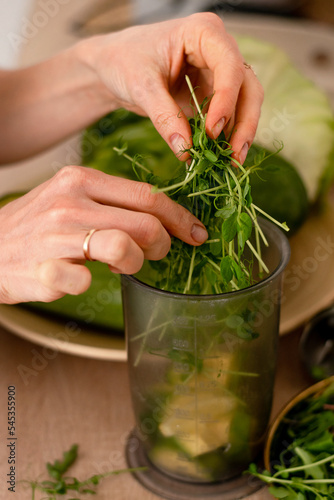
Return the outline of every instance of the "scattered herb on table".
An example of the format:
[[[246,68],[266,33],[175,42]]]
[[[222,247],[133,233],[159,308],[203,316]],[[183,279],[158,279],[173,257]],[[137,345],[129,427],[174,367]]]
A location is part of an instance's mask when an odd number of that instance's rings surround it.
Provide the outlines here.
[[[260,150],[253,160],[253,164],[247,168],[232,158],[232,150],[223,132],[216,141],[208,137],[205,130],[206,116],[204,112],[209,100],[205,99],[200,106],[189,78],[186,78],[195,106],[194,117],[189,119],[192,133],[193,143],[186,151],[189,155],[190,159],[178,177],[167,181],[162,181],[145,166],[139,155],[133,158],[126,153],[127,146],[114,147],[115,151],[131,161],[139,178],[154,185],[154,191],[166,193],[173,200],[189,209],[207,228],[210,237],[201,247],[194,247],[174,238],[169,253],[165,259],[149,263],[153,275],[148,277],[157,288],[185,294],[216,294],[245,288],[254,283],[253,267],[255,259],[258,265],[258,273],[260,278],[269,271],[262,257],[261,244],[268,245],[258,221],[258,214],[266,217],[283,229],[288,230],[287,225],[274,219],[253,203],[251,192],[250,174],[260,169],[260,165],[267,156],[264,150]],[[254,241],[250,240],[254,229],[255,235]]]
[[[270,485],[269,491],[275,498],[287,500],[334,500],[334,381],[321,394],[317,393],[299,403],[289,411],[278,428],[271,449],[271,460],[277,464],[273,466],[273,471],[259,471],[255,464],[251,464],[248,471]]]
[[[21,481],[31,487],[32,495],[32,500],[35,500],[36,491],[40,491],[46,495],[42,500],[57,500],[59,495],[73,494],[78,493],[79,495],[96,494],[96,488],[102,479],[115,475],[127,472],[131,472],[145,469],[145,467],[141,468],[116,470],[101,474],[96,474],[83,481],[79,481],[76,477],[65,476],[68,470],[77,459],[78,451],[78,445],[74,444],[68,451],[64,452],[62,460],[57,460],[53,463],[47,463],[46,467],[50,477],[50,479],[39,481]],[[79,500],[78,495],[68,500]]]

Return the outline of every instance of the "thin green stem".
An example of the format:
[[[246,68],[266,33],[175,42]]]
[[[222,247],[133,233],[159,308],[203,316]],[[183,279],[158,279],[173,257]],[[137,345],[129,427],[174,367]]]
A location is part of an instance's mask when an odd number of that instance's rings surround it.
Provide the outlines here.
[[[292,482],[291,480],[287,479],[283,479],[273,478],[272,476],[268,476],[264,474],[256,473],[254,475],[263,481],[269,484],[275,483],[280,484],[286,486],[296,487],[299,489],[301,489],[297,487],[301,487],[316,494],[318,497],[318,493],[313,488],[309,486],[303,481],[303,483]]]
[[[137,161],[132,157],[126,153],[124,152],[122,152],[122,150],[116,147],[113,147],[113,150],[119,154],[120,154],[125,158],[132,162],[135,165],[140,168],[147,173],[152,173],[150,170],[143,165]]]
[[[210,172],[212,177],[218,184],[218,186],[221,186],[221,188],[225,188],[227,184],[222,181],[222,179],[214,172],[212,171]]]
[[[185,75],[185,77],[186,81],[191,93],[193,99],[198,113],[202,121],[203,123],[204,121],[204,116],[203,116],[201,108],[197,100],[192,84],[188,75]]]
[[[212,266],[213,267],[220,273],[220,267],[213,261],[209,258],[207,258],[207,260]]]
[[[246,243],[259,262],[262,266],[265,271],[265,272],[269,274],[269,270],[268,268],[257,251],[254,247],[250,242],[251,241],[247,240]]]
[[[242,206],[242,192],[240,184],[237,178],[232,170],[228,165],[227,168],[227,169],[231,177],[233,178],[234,182],[235,182],[239,197],[238,210],[239,214],[241,212]]]
[[[153,191],[155,192],[166,192],[174,190],[180,187],[182,187],[188,183],[196,176],[196,172],[192,172],[186,180],[185,178],[185,180],[170,186],[168,186],[164,188],[158,188]]]
[[[169,320],[165,322],[158,325],[154,327],[149,328],[143,332],[130,339],[131,343],[132,342],[144,337],[150,333],[151,333],[172,322]]]
[[[219,243],[221,240],[217,238],[215,239],[210,239],[209,241],[209,239],[204,242],[204,244]]]
[[[195,257],[196,253],[196,247],[193,247],[191,259],[189,269],[188,279],[183,293],[186,294],[190,289],[192,277],[194,266]]]
[[[186,172],[185,181],[188,182],[190,176],[196,162],[196,160],[194,159],[192,159],[191,163],[188,167],[188,168]]]
[[[196,192],[190,193],[186,196],[191,197],[192,197],[201,195],[213,192],[224,188],[224,184],[217,186],[200,191]]]
[[[291,474],[291,473],[300,471],[307,470],[316,466],[322,465],[329,462],[334,461],[334,454],[325,458],[309,464],[305,464],[297,467],[290,468],[286,468],[277,472],[273,475],[273,477],[277,477],[278,475],[287,473]],[[334,482],[334,479],[331,480]]]
[[[252,206],[252,204],[250,208],[246,207],[245,207],[247,212],[250,216],[253,222],[255,227],[257,228],[260,235],[265,246],[268,246],[268,242],[257,220],[257,218],[254,210]]]
[[[289,229],[286,224],[287,223],[281,223],[268,214],[263,210],[253,203],[250,205],[253,206],[254,209],[266,217],[280,227],[285,230],[288,231]]]

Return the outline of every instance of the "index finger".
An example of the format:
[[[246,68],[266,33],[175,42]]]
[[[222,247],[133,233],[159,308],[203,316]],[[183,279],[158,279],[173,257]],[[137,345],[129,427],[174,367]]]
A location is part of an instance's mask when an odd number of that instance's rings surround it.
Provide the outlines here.
[[[242,116],[242,130],[235,129],[231,144],[238,157],[247,144],[248,148],[253,141],[260,114],[263,97],[262,88],[254,73],[247,71],[246,66],[235,39],[227,33],[222,20],[214,14],[209,13],[204,16],[204,22],[197,24],[203,35],[195,34],[190,39],[194,45],[188,47],[188,62],[199,68],[207,68],[213,73],[213,95],[209,107],[206,122],[206,132],[212,138],[217,138],[220,133],[238,109],[238,116]],[[247,114],[242,110],[247,110]]]
[[[187,54],[187,61],[192,65],[198,68],[205,69],[209,69],[213,75],[213,88],[214,94],[211,101],[208,112],[206,125],[208,134],[212,137],[216,137],[215,130],[217,124],[221,124],[222,119],[226,124],[231,117],[235,109],[240,89],[245,76],[245,68],[243,64],[243,59],[236,42],[234,38],[226,32],[224,24],[221,18],[214,14],[210,13],[206,13],[197,19],[198,14],[193,15],[193,21],[197,29],[193,30],[193,36],[188,37],[189,42],[185,49]]]
[[[152,190],[152,185],[142,182],[129,180],[118,177],[107,175],[95,169],[84,168],[84,176],[88,177],[81,181],[88,196],[95,201],[103,204],[139,212],[150,214],[156,217],[170,234],[173,235],[187,243],[193,245],[198,245],[203,243],[207,239],[208,235],[204,225],[188,210],[172,200],[168,196],[163,193],[154,193]]]

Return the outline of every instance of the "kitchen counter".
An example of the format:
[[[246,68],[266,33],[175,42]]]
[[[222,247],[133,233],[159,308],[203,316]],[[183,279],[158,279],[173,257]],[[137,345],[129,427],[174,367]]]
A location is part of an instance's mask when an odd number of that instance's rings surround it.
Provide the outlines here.
[[[16,496],[10,496],[5,479],[0,482],[0,500],[15,498],[31,500],[31,493],[20,481],[47,478],[45,464],[62,457],[62,453],[75,443],[79,444],[79,454],[77,462],[70,471],[79,479],[85,479],[89,476],[127,467],[125,456],[125,442],[134,425],[126,363],[91,359],[65,354],[30,343],[5,330],[0,327],[0,477],[5,478],[10,471],[8,461],[10,449],[7,444],[15,437],[15,485]],[[274,396],[273,416],[278,412],[285,402],[310,383],[299,362],[297,352],[300,331],[296,331],[280,338],[279,359]],[[126,473],[103,480],[98,489],[97,500],[155,500],[160,498],[144,489],[131,474]],[[16,415],[15,434],[11,439],[7,429],[7,395],[9,386],[15,386]],[[268,500],[272,498],[265,487],[248,498],[248,500]]]

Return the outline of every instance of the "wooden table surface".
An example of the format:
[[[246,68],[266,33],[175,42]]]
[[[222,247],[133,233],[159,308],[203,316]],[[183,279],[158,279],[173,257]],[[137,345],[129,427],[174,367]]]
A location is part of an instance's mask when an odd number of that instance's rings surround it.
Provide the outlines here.
[[[47,478],[45,463],[62,457],[62,453],[75,443],[79,444],[79,457],[71,472],[81,480],[92,475],[127,467],[124,450],[127,437],[134,425],[126,363],[83,358],[45,349],[20,338],[0,327],[0,478],[0,500],[12,499],[31,500],[31,492],[18,482],[26,479]],[[306,377],[298,359],[299,331],[281,337],[273,412],[274,416],[285,402],[311,382]],[[97,500],[151,500],[159,498],[145,489],[129,473],[103,480],[98,489]],[[16,494],[10,494],[7,489],[9,485],[3,480],[10,471],[8,462],[7,397],[8,386],[15,386],[16,398],[16,438],[15,442],[16,476]],[[254,500],[265,500],[273,497],[264,489],[248,498]]]

